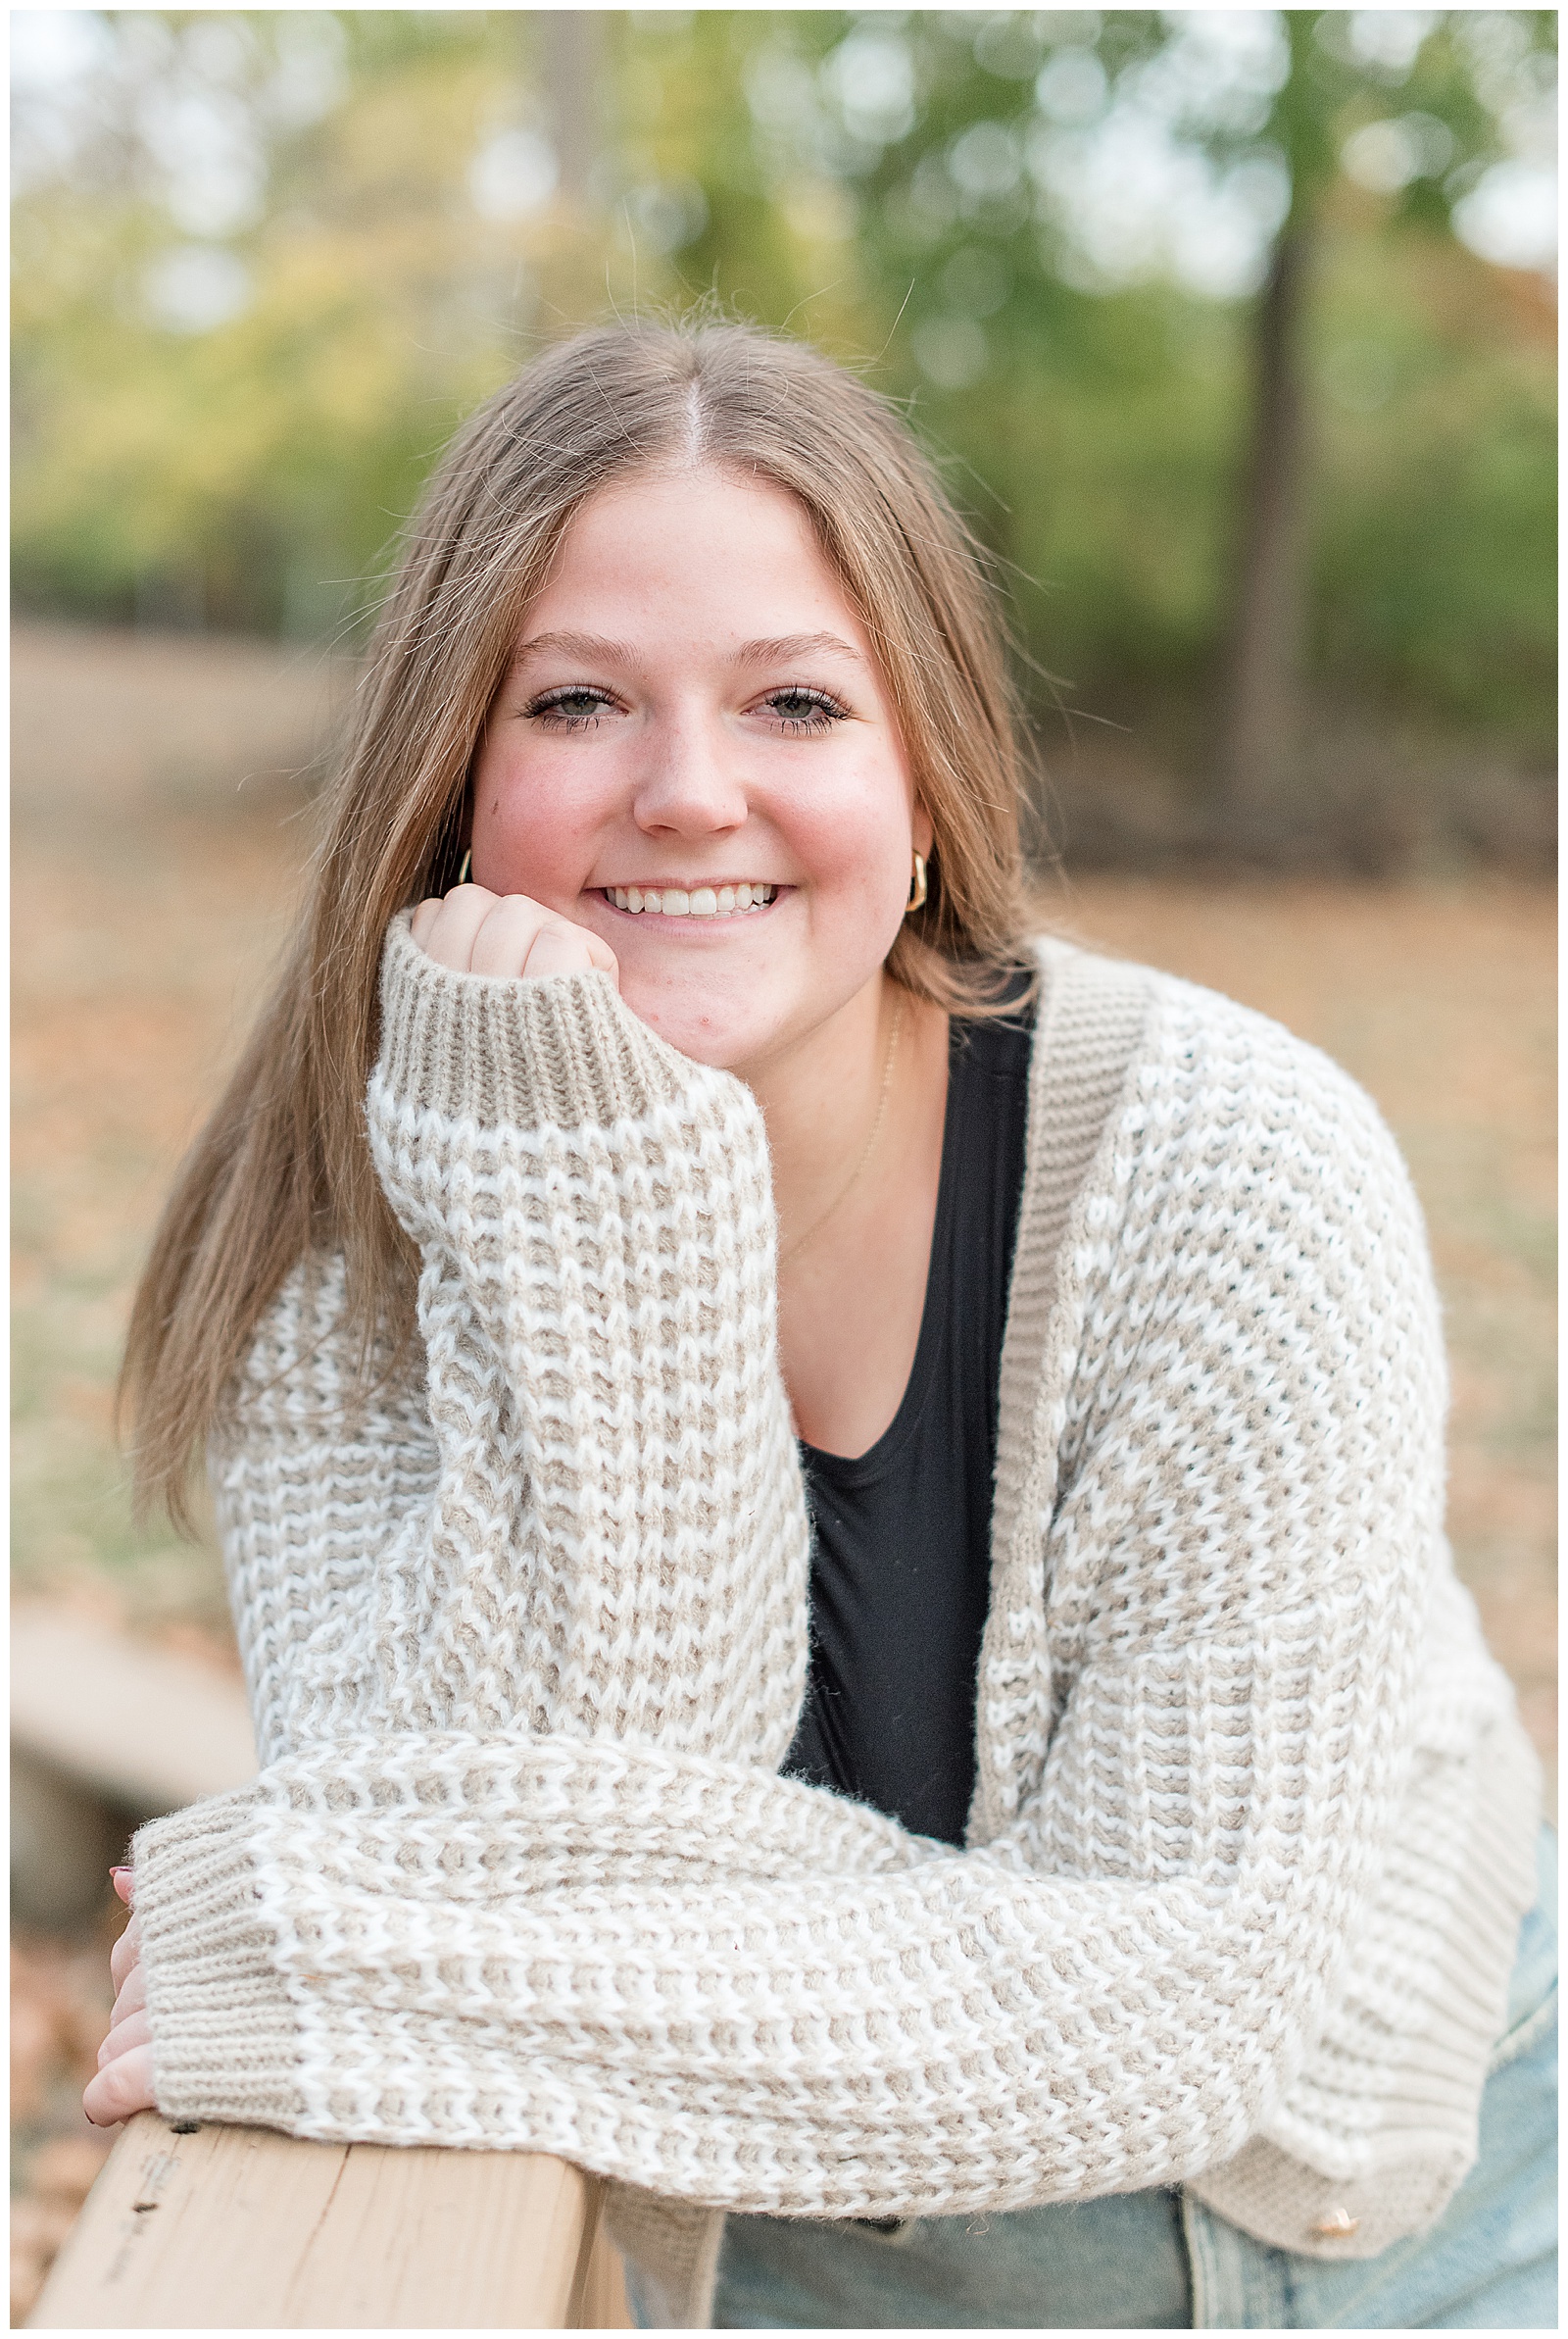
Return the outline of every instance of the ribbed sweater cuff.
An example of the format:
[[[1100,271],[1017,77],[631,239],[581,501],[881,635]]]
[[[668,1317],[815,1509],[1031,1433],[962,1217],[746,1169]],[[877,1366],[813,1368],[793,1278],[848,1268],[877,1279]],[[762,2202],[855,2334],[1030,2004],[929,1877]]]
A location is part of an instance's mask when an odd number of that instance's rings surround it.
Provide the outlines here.
[[[434,962],[413,939],[408,913],[400,913],[389,929],[381,971],[382,1035],[377,1075],[399,1104],[491,1126],[608,1126],[678,1095],[693,1069],[625,1007],[611,976],[603,971],[521,979],[459,973]]]
[[[251,1843],[259,1791],[250,1787],[201,1803],[141,1828],[134,1842],[135,1907],[140,1923],[158,2109],[166,2115],[293,2128],[304,2115],[297,2078],[301,2051],[297,2021],[275,1963],[273,1934],[259,1911]]]

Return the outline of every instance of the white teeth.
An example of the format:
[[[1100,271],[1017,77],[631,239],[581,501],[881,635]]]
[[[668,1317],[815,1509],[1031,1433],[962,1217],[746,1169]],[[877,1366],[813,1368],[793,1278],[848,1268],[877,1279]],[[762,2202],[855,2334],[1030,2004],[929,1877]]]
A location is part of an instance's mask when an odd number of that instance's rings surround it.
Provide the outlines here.
[[[775,888],[768,884],[744,882],[716,889],[708,887],[656,889],[610,887],[604,889],[613,906],[636,914],[706,917],[743,912],[763,906],[774,899]]]

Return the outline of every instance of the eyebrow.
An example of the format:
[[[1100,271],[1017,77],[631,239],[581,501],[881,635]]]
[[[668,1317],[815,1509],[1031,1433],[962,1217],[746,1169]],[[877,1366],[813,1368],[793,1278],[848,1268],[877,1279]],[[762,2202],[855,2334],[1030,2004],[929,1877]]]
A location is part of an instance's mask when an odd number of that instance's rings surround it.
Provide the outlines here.
[[[852,644],[835,634],[824,631],[750,641],[733,653],[729,663],[736,665],[782,663],[823,655],[837,655],[863,665],[862,656]]]
[[[836,634],[825,631],[748,641],[731,653],[726,663],[737,667],[777,664],[823,655],[846,658],[862,667],[866,661],[853,645]],[[641,663],[633,646],[594,635],[570,631],[553,631],[529,638],[518,645],[514,663],[546,653],[554,653],[586,663],[626,670]]]

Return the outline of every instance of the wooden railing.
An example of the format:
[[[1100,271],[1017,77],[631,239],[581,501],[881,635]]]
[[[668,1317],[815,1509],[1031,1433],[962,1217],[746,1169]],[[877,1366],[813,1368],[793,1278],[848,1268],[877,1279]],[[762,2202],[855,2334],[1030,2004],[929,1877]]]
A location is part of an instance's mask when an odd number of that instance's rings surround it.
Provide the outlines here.
[[[261,2129],[176,2123],[144,2112],[124,2127],[24,2327],[91,2329],[631,2328],[617,2258],[599,2229],[602,2186],[565,2163],[543,2155],[304,2142]]]
[[[631,2328],[617,2256],[599,2230],[602,2185],[564,2162],[537,2154],[311,2143],[256,2128],[175,2122],[145,2112],[123,2127],[27,2319],[31,2328]],[[212,1669],[42,1606],[18,1610],[12,1630],[13,1883],[22,1910],[37,1923],[72,1922],[103,1903],[106,1860],[121,1856],[131,1824],[254,1776],[255,1761],[243,1690]]]
[[[140,1821],[242,1784],[255,1775],[257,1758],[242,1683],[211,1666],[49,1605],[19,1602],[11,1617],[12,1875],[14,1913],[42,1927],[73,1926],[104,1905],[109,1861],[123,1859],[130,1831]]]

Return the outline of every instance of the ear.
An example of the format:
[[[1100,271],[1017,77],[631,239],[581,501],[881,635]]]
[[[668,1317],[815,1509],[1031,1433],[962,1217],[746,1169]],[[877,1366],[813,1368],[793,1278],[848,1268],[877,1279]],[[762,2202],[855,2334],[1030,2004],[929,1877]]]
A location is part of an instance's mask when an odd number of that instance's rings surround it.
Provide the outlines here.
[[[913,808],[911,821],[911,834],[913,850],[926,860],[931,856],[934,842],[934,830],[932,822],[923,805],[917,799]]]

